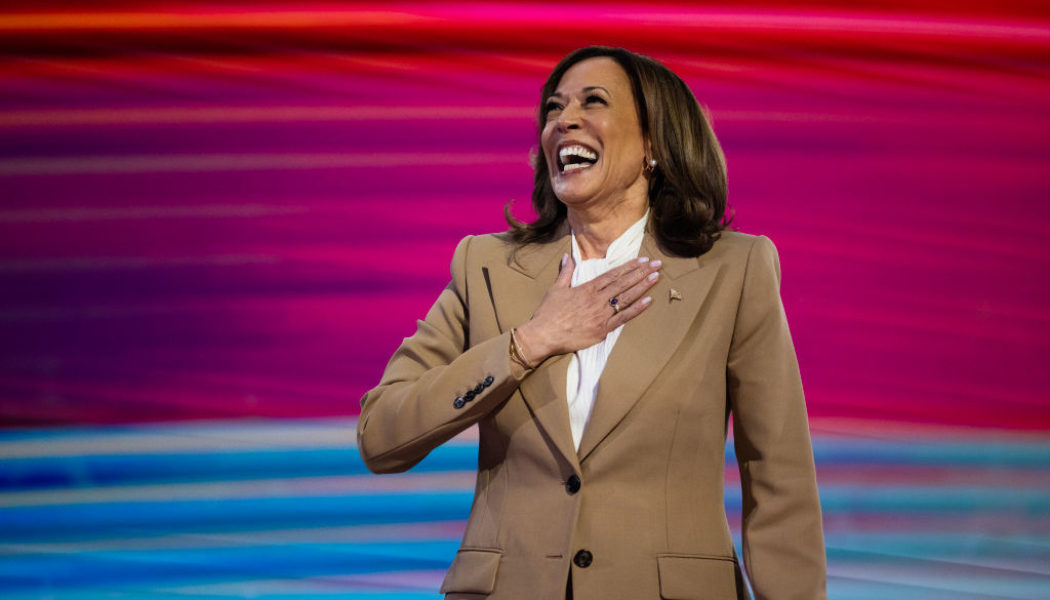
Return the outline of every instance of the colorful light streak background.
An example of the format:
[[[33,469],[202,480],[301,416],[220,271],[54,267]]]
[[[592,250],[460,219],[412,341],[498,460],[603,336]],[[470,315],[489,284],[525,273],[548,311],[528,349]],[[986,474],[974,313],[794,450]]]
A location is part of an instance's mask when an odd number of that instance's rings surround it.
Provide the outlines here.
[[[360,397],[445,283],[453,245],[464,235],[501,230],[503,203],[526,218],[538,87],[560,55],[591,42],[620,45],[658,57],[684,77],[710,112],[727,154],[737,229],[771,236],[782,254],[784,296],[806,383],[826,519],[833,598],[1050,598],[1050,246],[1050,9],[1042,3],[772,2],[733,5],[396,3],[381,5],[272,3],[36,4],[30,10],[0,12],[0,424],[0,597],[86,598],[124,596],[431,598],[454,551],[470,499],[473,444],[468,436],[432,455],[414,474],[382,478],[365,475],[353,446],[352,421]],[[726,498],[737,519],[738,493]]]

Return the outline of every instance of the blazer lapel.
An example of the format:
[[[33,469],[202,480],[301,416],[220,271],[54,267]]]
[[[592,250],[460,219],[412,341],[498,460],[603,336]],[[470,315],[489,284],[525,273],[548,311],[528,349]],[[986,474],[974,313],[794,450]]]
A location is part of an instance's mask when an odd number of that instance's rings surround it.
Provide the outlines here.
[[[703,265],[702,259],[667,256],[659,248],[651,234],[647,232],[639,255],[663,261],[660,280],[647,294],[652,297],[652,305],[639,316],[625,324],[615,345],[600,379],[596,399],[578,451],[579,461],[583,461],[608,434],[619,424],[664,367],[680,344],[715,280],[716,267]],[[676,291],[672,300],[672,288]],[[565,384],[563,374],[562,391]]]
[[[565,223],[552,242],[543,244],[530,244],[520,249],[508,262],[509,269],[495,269],[486,276],[500,331],[504,332],[528,321],[559,274],[561,256],[570,251],[569,229]],[[562,355],[547,360],[532,373],[522,380],[519,390],[540,426],[554,446],[573,464],[577,464],[577,457],[572,439],[565,393],[567,365],[570,355]]]

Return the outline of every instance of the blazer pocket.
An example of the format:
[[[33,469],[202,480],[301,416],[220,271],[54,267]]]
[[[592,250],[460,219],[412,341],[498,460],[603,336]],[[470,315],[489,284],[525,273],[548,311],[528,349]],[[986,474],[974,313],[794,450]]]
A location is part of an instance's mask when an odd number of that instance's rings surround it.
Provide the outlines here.
[[[722,600],[738,598],[736,582],[736,563],[732,557],[723,557],[680,554],[676,555],[657,555],[659,577],[660,595],[665,600]]]
[[[445,577],[440,590],[441,594],[460,593],[491,594],[494,587],[499,566],[502,555],[502,551],[494,549],[472,549],[460,549]]]

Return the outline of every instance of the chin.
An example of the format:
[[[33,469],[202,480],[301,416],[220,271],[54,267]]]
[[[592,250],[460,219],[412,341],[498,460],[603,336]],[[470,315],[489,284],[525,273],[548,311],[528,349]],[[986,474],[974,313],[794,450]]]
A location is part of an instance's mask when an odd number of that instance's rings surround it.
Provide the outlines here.
[[[586,202],[592,196],[588,194],[583,194],[573,190],[563,190],[556,187],[554,189],[555,197],[564,204],[568,206],[580,205]]]
[[[554,195],[563,203],[567,205],[580,204],[585,202],[595,196],[595,190],[585,182],[573,180],[580,175],[572,175],[567,182],[565,176],[556,176],[551,178],[551,185]]]

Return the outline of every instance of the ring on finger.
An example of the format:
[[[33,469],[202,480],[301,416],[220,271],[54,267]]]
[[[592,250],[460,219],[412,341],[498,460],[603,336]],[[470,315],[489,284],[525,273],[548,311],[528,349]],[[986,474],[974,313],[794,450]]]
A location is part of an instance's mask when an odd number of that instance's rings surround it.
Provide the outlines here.
[[[613,297],[608,301],[610,306],[614,309],[614,315],[619,313],[622,308],[620,305],[619,299],[617,297]]]

